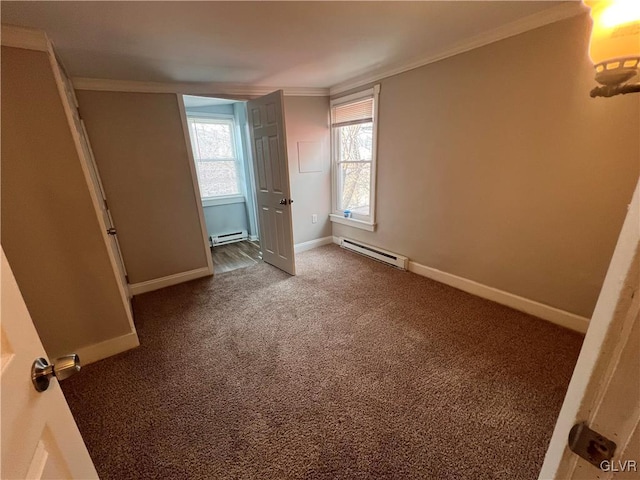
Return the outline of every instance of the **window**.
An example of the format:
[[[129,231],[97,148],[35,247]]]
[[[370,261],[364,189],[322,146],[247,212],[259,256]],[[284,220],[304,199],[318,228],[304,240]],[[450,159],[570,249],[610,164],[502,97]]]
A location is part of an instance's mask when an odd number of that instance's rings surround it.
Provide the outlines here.
[[[241,194],[241,172],[234,134],[234,121],[230,118],[206,117],[188,117],[188,121],[200,192],[203,199]]]
[[[376,114],[379,85],[372,89],[332,101],[331,108],[332,159],[333,167],[333,211],[332,220],[372,230],[366,226],[374,226],[376,151]]]

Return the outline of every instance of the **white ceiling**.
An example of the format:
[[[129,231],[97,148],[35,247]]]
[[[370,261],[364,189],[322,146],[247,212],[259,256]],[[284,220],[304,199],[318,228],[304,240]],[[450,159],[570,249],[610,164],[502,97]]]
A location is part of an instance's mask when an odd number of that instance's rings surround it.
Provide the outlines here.
[[[542,1],[334,2],[71,2],[1,2],[1,17],[3,23],[44,29],[53,41],[72,76],[125,80],[163,82],[216,82],[260,86],[295,87],[327,87],[447,51],[466,41],[566,2]]]

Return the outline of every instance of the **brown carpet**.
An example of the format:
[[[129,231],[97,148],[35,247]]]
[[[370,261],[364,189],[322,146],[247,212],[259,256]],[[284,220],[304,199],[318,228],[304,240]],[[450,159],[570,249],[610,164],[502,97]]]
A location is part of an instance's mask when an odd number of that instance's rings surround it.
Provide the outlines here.
[[[86,367],[81,374],[63,383],[65,393],[102,479],[348,479],[371,478],[461,479],[536,479],[583,337],[546,322],[418,276],[385,266],[332,245],[299,254],[297,278],[264,264],[142,295],[134,300],[140,348]]]

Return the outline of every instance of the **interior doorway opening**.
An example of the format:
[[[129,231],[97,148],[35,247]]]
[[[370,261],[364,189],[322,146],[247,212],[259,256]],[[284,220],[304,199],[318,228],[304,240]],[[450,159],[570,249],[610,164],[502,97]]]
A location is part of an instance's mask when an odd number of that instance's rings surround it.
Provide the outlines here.
[[[210,245],[215,274],[252,266],[261,261],[251,146],[247,125],[247,107],[245,101],[207,97],[183,95],[186,118],[206,227],[206,231]]]

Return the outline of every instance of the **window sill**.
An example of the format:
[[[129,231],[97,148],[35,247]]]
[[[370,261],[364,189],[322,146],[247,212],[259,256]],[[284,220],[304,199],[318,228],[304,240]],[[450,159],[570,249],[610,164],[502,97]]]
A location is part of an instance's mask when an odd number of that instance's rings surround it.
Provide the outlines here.
[[[329,217],[331,222],[333,222],[365,230],[372,232],[375,231],[376,225],[375,223],[370,223],[365,221],[359,220],[352,218],[345,218],[344,216],[335,214],[330,214]]]
[[[202,206],[204,207],[217,206],[231,204],[240,203],[244,203],[245,199],[243,195],[231,195],[227,196],[204,198],[202,200]]]

